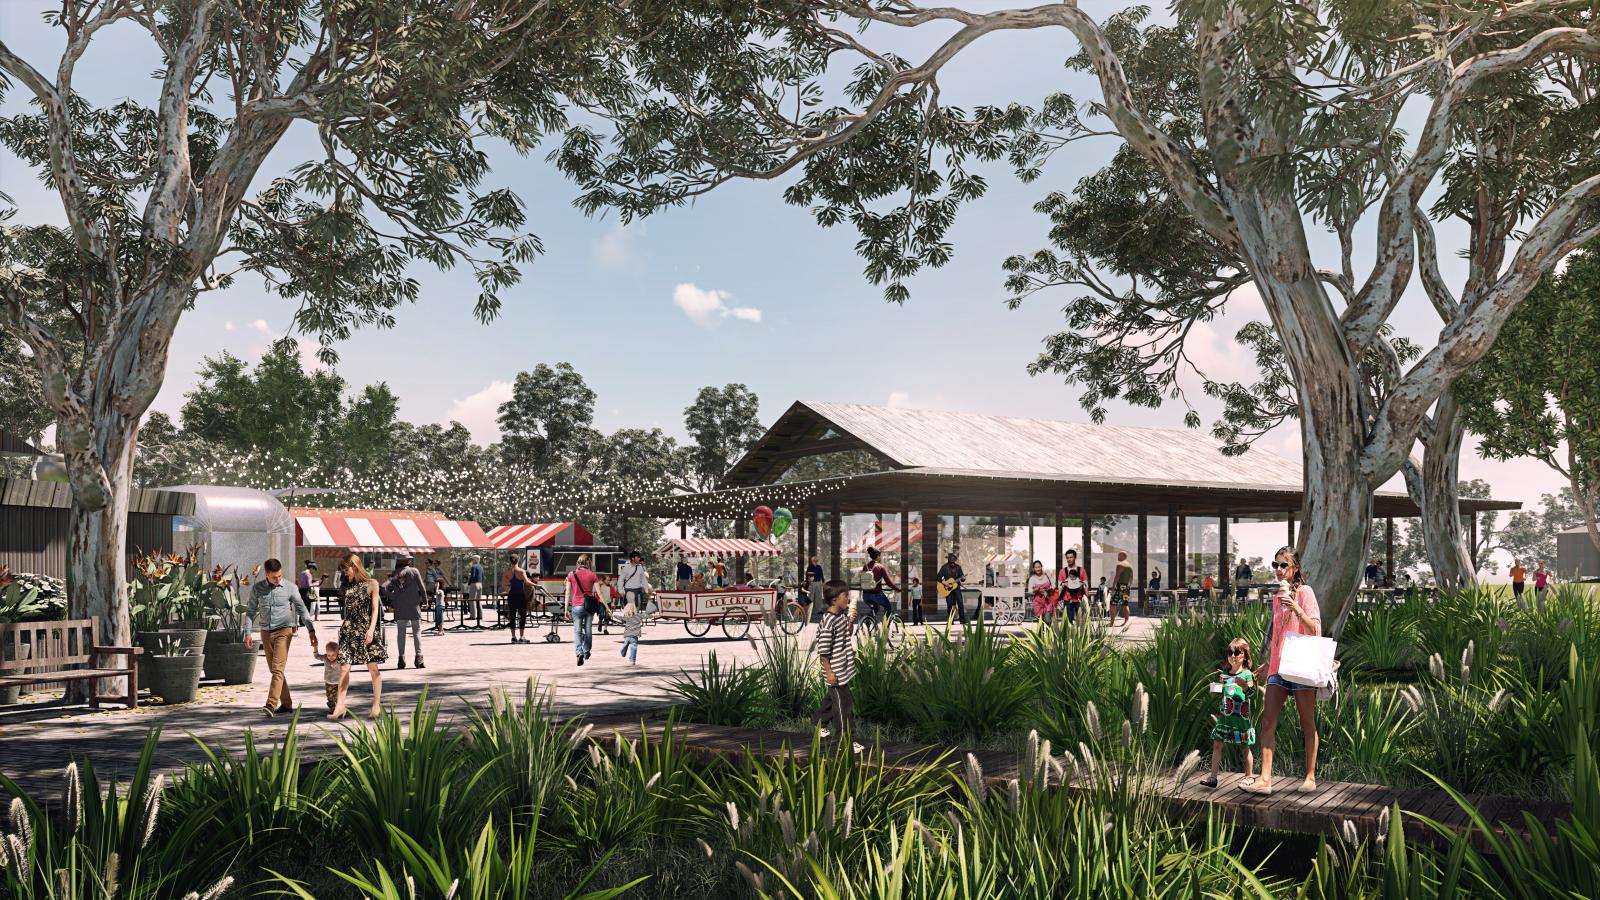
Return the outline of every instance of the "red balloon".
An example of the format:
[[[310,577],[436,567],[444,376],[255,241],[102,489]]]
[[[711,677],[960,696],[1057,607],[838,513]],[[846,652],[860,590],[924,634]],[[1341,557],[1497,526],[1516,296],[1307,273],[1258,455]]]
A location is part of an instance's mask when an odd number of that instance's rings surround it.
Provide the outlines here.
[[[758,534],[764,539],[771,533],[774,519],[774,513],[770,507],[764,505],[756,507],[752,515],[752,521]]]

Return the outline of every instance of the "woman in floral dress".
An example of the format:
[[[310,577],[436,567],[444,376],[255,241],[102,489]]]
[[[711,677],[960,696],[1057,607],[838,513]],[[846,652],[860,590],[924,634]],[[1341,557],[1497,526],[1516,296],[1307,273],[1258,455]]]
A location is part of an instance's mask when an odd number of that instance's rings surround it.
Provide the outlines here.
[[[338,660],[342,668],[335,708],[330,714],[331,719],[342,719],[347,715],[346,702],[352,666],[365,664],[370,674],[372,682],[372,703],[370,715],[376,717],[381,714],[381,666],[388,658],[381,624],[379,584],[365,570],[358,555],[351,552],[340,565],[348,584],[344,594],[344,618],[340,628]]]

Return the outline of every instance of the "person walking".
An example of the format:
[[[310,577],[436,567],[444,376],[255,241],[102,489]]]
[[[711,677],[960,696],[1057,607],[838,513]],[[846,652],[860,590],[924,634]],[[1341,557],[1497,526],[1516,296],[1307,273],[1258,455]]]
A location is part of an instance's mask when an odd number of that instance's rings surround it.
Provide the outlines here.
[[[511,634],[510,643],[531,643],[526,638],[526,629],[531,597],[532,584],[518,557],[513,556],[510,560],[511,565],[504,577],[502,586],[506,595],[506,609],[508,625]]]
[[[636,550],[629,553],[628,562],[621,567],[617,577],[617,583],[622,592],[625,604],[631,602],[641,613],[646,607],[648,588],[648,571],[642,562],[642,554]]]
[[[1533,575],[1537,611],[1541,613],[1545,612],[1545,602],[1552,574],[1546,567],[1545,559],[1539,559]]]
[[[964,571],[958,561],[958,553],[953,551],[948,553],[944,565],[938,570],[937,578],[945,592],[945,599],[947,607],[947,625],[952,612],[964,627],[968,623],[964,604],[963,585],[965,576]]]
[[[285,674],[287,657],[298,625],[307,626],[314,657],[317,650],[315,626],[298,590],[283,581],[282,562],[275,558],[269,558],[262,563],[264,577],[252,585],[247,612],[250,621],[260,623],[260,636],[271,675],[268,694],[263,707],[264,714],[272,718],[280,709],[293,710],[291,691]],[[245,645],[248,650],[253,647],[253,635],[246,633]]]
[[[1042,560],[1032,560],[1026,585],[1026,591],[1031,596],[1032,609],[1036,618],[1041,620],[1054,615],[1061,596],[1056,592],[1054,582],[1045,570]]]
[[[483,593],[484,571],[480,556],[474,555],[471,559],[463,597],[460,625],[464,627],[469,610],[476,609],[476,621],[481,622],[481,601]]]
[[[826,694],[822,705],[813,718],[822,739],[850,740],[854,732],[855,722],[850,684],[855,675],[854,615],[849,612],[850,588],[842,581],[834,580],[824,583],[823,594],[826,609],[819,623],[815,646],[826,684]],[[863,746],[851,740],[852,751],[860,752]]]
[[[316,590],[319,584],[318,567],[314,561],[308,559],[303,570],[297,577],[297,588],[303,604],[315,615],[316,609]]]
[[[1255,687],[1248,644],[1243,638],[1236,638],[1228,643],[1225,666],[1210,690],[1221,695],[1220,709],[1215,719],[1211,734],[1212,742],[1211,771],[1201,784],[1213,788],[1217,786],[1225,743],[1235,745],[1242,749],[1244,774],[1247,778],[1253,775],[1253,747],[1257,738],[1251,717],[1251,701],[1255,693]]]
[[[1266,652],[1262,667],[1255,675],[1258,681],[1265,675],[1266,684],[1265,709],[1261,726],[1257,732],[1261,749],[1262,767],[1258,777],[1244,779],[1242,789],[1253,794],[1268,795],[1272,789],[1274,756],[1278,722],[1285,701],[1293,696],[1305,743],[1305,777],[1299,788],[1304,791],[1315,790],[1317,757],[1320,744],[1315,717],[1316,687],[1297,683],[1284,678],[1278,672],[1282,650],[1287,634],[1320,635],[1320,611],[1313,589],[1303,583],[1303,575],[1295,549],[1286,545],[1277,552],[1272,566],[1280,582],[1273,596]]]
[[[1128,560],[1126,551],[1118,551],[1115,568],[1111,602],[1107,605],[1110,611],[1110,626],[1115,627],[1117,613],[1119,606],[1123,617],[1123,627],[1128,627],[1131,623],[1131,616],[1129,598],[1134,580],[1134,571],[1132,565]],[[1159,573],[1157,573],[1157,583],[1159,583]]]
[[[819,613],[823,606],[822,599],[823,583],[825,579],[824,571],[816,555],[810,555],[805,571],[804,583],[801,590],[805,592],[808,615]]]
[[[379,583],[366,571],[358,554],[349,553],[341,564],[341,573],[345,575],[348,586],[344,596],[344,615],[340,630],[338,659],[341,666],[341,676],[336,707],[329,717],[336,720],[344,718],[348,714],[347,703],[351,668],[362,664],[368,669],[372,684],[372,698],[371,717],[381,715],[381,664],[387,661],[387,652],[381,620]]]
[[[567,590],[574,623],[574,645],[577,666],[582,666],[592,653],[594,619],[604,611],[598,595],[599,577],[591,570],[592,560],[589,553],[579,554],[575,568],[567,577]]]
[[[1066,603],[1069,623],[1075,622],[1087,591],[1087,574],[1083,567],[1078,564],[1076,549],[1067,549],[1063,555],[1063,564],[1058,573],[1058,582],[1061,593],[1061,600]]]
[[[416,568],[412,557],[406,556],[399,560],[400,566],[384,586],[395,619],[397,639],[398,669],[406,669],[405,649],[407,632],[411,633],[416,669],[425,668],[420,641],[421,630],[420,625],[421,607],[427,601],[427,590],[422,576]]]
[[[1514,558],[1509,572],[1511,579],[1512,592],[1515,600],[1520,604],[1524,593],[1527,571],[1518,558]]]
[[[1241,560],[1235,572],[1236,599],[1242,602],[1248,598],[1250,587],[1253,580],[1253,571],[1248,562]]]
[[[446,597],[447,585],[442,572],[435,561],[430,566],[430,576],[427,587],[433,602],[433,614],[434,624],[433,633],[442,635],[444,630],[444,622],[446,610]],[[421,657],[419,655],[418,660],[420,668]]]
[[[639,642],[642,635],[642,629],[644,622],[644,611],[633,603],[630,598],[618,613],[623,627],[623,641],[620,656],[629,659],[630,664],[636,664]]]

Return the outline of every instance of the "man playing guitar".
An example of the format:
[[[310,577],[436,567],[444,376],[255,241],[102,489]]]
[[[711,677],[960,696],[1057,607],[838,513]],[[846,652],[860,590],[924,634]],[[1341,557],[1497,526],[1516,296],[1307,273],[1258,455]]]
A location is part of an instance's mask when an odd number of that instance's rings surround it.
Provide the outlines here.
[[[1077,550],[1069,549],[1064,552],[1064,564],[1059,571],[1057,580],[1067,607],[1069,622],[1074,622],[1086,594],[1087,572],[1077,563]]]
[[[954,611],[963,625],[967,623],[962,592],[962,585],[964,581],[964,571],[957,561],[959,555],[953,551],[948,554],[945,564],[937,572],[939,594],[944,598],[947,604],[947,623],[949,618],[949,611]]]

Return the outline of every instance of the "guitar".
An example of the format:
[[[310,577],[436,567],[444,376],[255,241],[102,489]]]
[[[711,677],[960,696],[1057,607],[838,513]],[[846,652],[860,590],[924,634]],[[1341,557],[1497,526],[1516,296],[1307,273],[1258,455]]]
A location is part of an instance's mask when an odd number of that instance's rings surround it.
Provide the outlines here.
[[[962,584],[961,580],[954,578],[946,578],[937,582],[936,587],[937,595],[940,600],[944,599],[953,592],[962,588]]]

